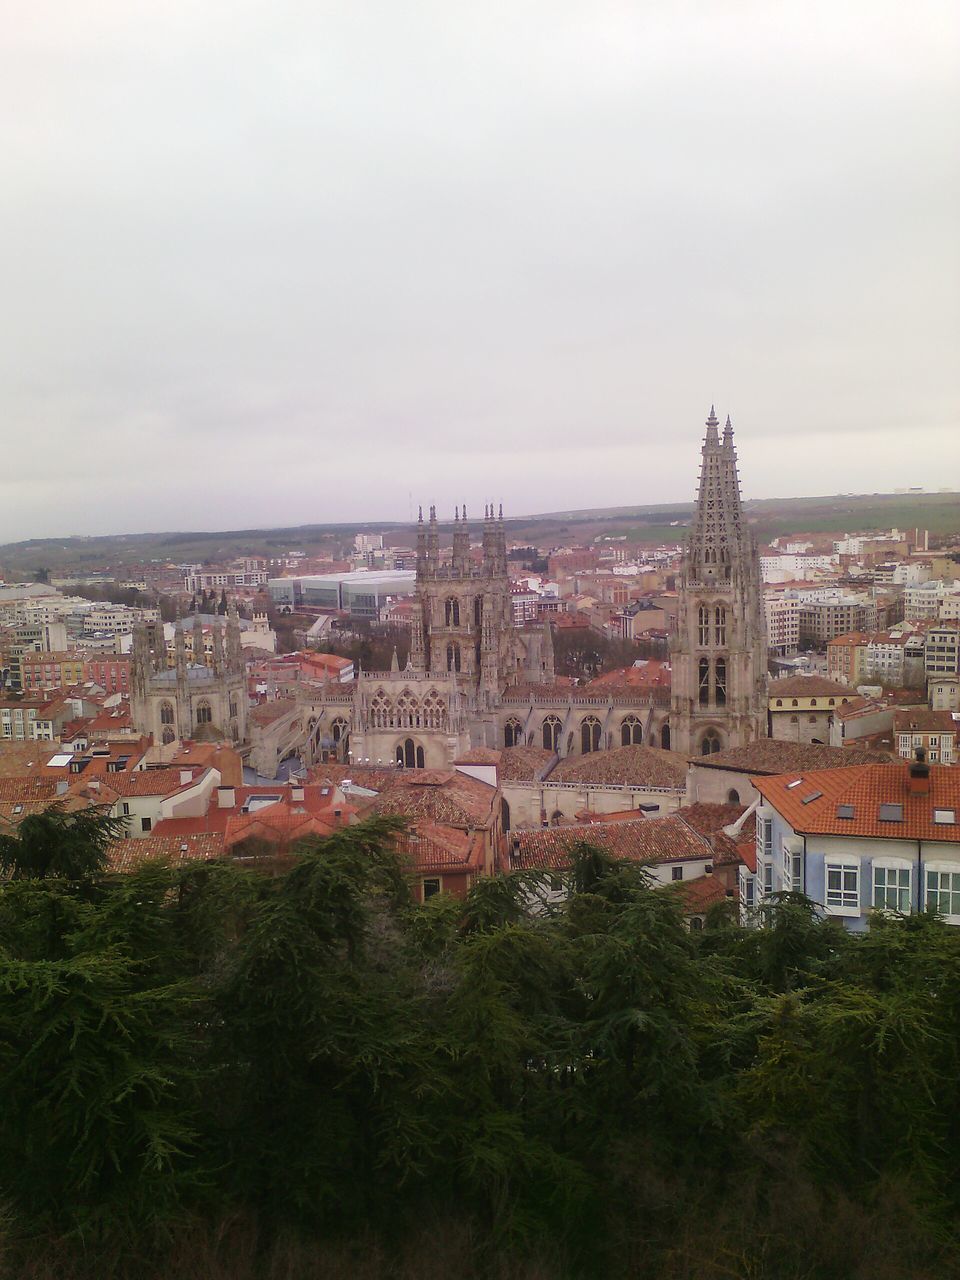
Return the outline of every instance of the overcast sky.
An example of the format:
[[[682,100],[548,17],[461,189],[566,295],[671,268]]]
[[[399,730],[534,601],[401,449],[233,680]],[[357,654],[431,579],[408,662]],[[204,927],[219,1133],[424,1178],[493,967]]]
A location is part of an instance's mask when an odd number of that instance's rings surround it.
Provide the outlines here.
[[[709,403],[733,417],[747,497],[960,485],[960,9],[954,0],[633,0],[339,0],[82,0],[4,5],[0,58],[0,287],[0,538],[406,517],[409,505],[502,502],[509,513],[691,499]]]

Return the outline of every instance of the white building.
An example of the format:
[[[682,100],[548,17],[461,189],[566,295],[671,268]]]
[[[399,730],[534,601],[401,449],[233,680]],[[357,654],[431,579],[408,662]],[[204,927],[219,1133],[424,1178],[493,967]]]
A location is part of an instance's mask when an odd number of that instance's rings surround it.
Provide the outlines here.
[[[764,606],[766,622],[768,649],[772,656],[788,657],[796,654],[799,642],[799,621],[800,601],[794,597],[785,597],[782,593],[768,592],[764,594]]]

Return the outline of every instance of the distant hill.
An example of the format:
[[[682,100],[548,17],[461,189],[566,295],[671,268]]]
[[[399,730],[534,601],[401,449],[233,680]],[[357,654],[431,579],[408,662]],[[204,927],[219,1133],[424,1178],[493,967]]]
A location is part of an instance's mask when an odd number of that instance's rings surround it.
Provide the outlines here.
[[[301,550],[308,554],[332,554],[350,544],[354,531],[381,532],[402,545],[412,543],[413,529],[407,522],[324,522],[303,526],[225,531],[173,531],[142,534],[36,539],[0,545],[0,570],[10,579],[29,576],[42,567],[59,574],[145,562],[219,561],[243,555],[276,555],[283,550]],[[848,532],[921,527],[935,535],[960,534],[960,494],[907,494],[839,495],[783,499],[756,499],[745,502],[745,509],[761,542],[786,533]],[[655,542],[680,540],[693,513],[693,503],[582,509],[512,517],[506,521],[511,539],[549,546],[566,541],[585,542],[604,535]]]

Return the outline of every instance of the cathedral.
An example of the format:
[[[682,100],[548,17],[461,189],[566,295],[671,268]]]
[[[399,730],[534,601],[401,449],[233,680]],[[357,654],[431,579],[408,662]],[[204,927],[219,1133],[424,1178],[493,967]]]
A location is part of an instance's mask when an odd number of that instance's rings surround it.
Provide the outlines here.
[[[191,649],[188,653],[187,635],[181,618],[176,621],[172,658],[168,653],[161,622],[140,624],[134,629],[131,671],[131,715],[138,732],[151,735],[156,743],[167,744],[186,739],[241,743],[246,739],[248,705],[245,664],[242,656],[239,620],[235,604],[231,604],[225,623],[215,622],[212,631],[212,652],[210,664],[195,660],[195,655],[204,653],[203,629],[199,615],[194,619]]]
[[[712,408],[703,445],[698,504],[685,551],[679,588],[678,628],[672,642],[672,690],[558,685],[549,624],[519,629],[513,622],[502,511],[485,510],[479,558],[474,557],[466,510],[456,512],[450,555],[441,555],[436,509],[418,523],[416,599],[408,663],[402,671],[396,659],[390,672],[359,672],[353,684],[300,688],[305,763],[331,757],[361,765],[442,768],[478,749],[536,745],[562,757],[636,744],[666,747],[687,754],[705,754],[745,744],[766,733],[766,651],[757,548],[743,517],[732,429],[729,417],[721,439]]]
[[[712,406],[703,445],[698,500],[693,524],[684,552],[679,590],[677,631],[672,640],[671,736],[673,749],[688,754],[704,755],[748,743],[766,734],[767,649],[757,546],[743,516],[732,425],[728,415],[721,439],[718,433],[719,424]]]

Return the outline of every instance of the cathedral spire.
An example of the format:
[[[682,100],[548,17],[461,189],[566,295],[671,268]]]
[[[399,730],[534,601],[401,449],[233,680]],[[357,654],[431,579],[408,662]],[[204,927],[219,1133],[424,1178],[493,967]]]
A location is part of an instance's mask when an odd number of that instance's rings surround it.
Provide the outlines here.
[[[719,423],[715,413],[715,408],[712,403],[709,416],[706,421],[707,431],[704,443],[706,445],[719,445],[719,440],[717,430]]]
[[[723,435],[723,445],[728,448],[733,447],[733,430],[730,415],[727,415]]]

